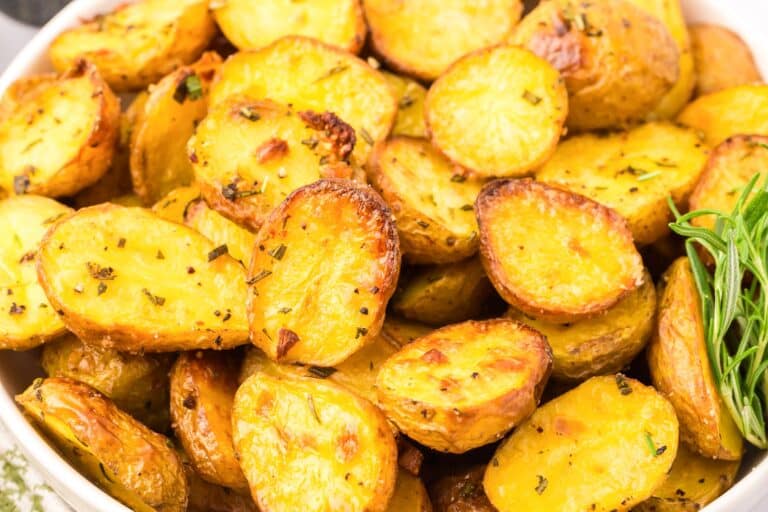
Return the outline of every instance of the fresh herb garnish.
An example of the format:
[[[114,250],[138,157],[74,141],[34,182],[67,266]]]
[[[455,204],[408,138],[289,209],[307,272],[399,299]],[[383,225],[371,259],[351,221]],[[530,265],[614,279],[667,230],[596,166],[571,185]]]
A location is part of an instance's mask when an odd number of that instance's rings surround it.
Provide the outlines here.
[[[226,243],[215,248],[209,252],[207,258],[209,263],[224,255],[228,253],[228,248]]]
[[[272,274],[272,272],[268,270],[263,270],[257,274],[246,282],[246,284],[251,285],[255,284]]]
[[[650,172],[637,176],[637,180],[640,181],[646,181],[654,178],[660,175],[661,175],[661,171],[655,171]]]
[[[537,477],[537,485],[535,489],[536,493],[540,495],[546,490],[548,483],[548,479],[541,475],[536,475]]]
[[[193,101],[201,98],[203,93],[202,88],[202,84],[199,77],[195,74],[190,74],[178,84],[174,92],[173,99],[178,103],[182,103],[187,99],[193,100]]]
[[[282,259],[286,252],[287,248],[284,244],[282,244],[267,253],[276,260],[282,260]]]

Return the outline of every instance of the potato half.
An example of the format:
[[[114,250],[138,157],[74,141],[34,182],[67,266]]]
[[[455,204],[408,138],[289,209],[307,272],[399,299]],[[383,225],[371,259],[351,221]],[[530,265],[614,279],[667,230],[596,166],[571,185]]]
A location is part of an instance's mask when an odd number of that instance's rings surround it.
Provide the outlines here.
[[[648,498],[665,480],[675,458],[678,444],[678,425],[673,406],[652,388],[618,374],[614,376],[594,377],[579,386],[542,406],[502,444],[488,464],[483,483],[486,494],[499,512],[513,512],[521,510],[557,510],[563,512],[626,510]]]
[[[664,275],[659,297],[657,329],[649,345],[647,353],[651,377],[655,387],[673,404],[679,418],[681,440],[690,448],[706,457],[728,460],[740,460],[743,449],[743,439],[721,399],[713,377],[706,346],[698,294],[688,259],[684,257],[676,260]]]
[[[430,490],[433,497],[435,512],[497,512],[488,499],[484,491],[482,482],[485,471],[485,465],[479,465],[443,476],[430,485]]]
[[[377,380],[379,402],[388,418],[403,432],[420,443],[437,450],[454,453],[461,453],[497,440],[532,413],[536,407],[551,370],[551,352],[544,337],[532,329],[511,320],[499,319],[482,322],[470,321],[442,328],[414,341],[389,358],[380,369]]]
[[[428,140],[397,136],[388,140],[377,148],[371,159],[370,180],[393,210],[404,254],[408,260],[414,263],[447,263],[462,260],[476,253],[479,243],[473,205],[483,185],[483,181],[464,177],[462,169],[454,165],[434,148]]]
[[[588,134],[573,137],[560,144],[551,159],[536,172],[536,179],[583,195],[614,209],[626,219],[636,244],[647,245],[661,238],[669,232],[668,226],[671,216],[667,201],[670,195],[678,207],[684,207],[704,168],[708,154],[707,148],[696,132],[665,122],[646,124],[630,130],[606,135]]]
[[[255,240],[255,234],[230,220],[208,207],[204,200],[200,197],[189,202],[185,208],[184,223],[193,228],[211,240],[218,246],[226,244],[230,255],[237,260],[245,267],[249,264]]]
[[[138,512],[184,512],[187,506],[188,488],[183,466],[169,439],[152,431],[116,407],[112,402],[90,386],[67,378],[37,379],[26,391],[16,397],[24,412],[36,422],[75,467],[108,493]]]
[[[245,305],[246,294],[245,273],[241,265],[228,254],[226,246],[218,246],[192,229],[163,219],[144,209],[123,207],[107,203],[81,210],[54,225],[45,236],[37,258],[38,278],[52,305],[68,328],[85,342],[129,352],[156,352],[208,348],[225,349],[244,343],[248,338]]]
[[[345,180],[321,180],[296,190],[271,214],[257,236],[248,278],[248,305],[251,340],[271,358],[281,362],[299,362],[321,366],[334,366],[374,340],[382,326],[386,306],[395,289],[400,267],[399,243],[391,212],[382,199],[370,188]]]
[[[81,60],[56,79],[47,79],[28,89],[17,101],[4,98],[1,103],[14,103],[0,108],[6,112],[0,119],[0,189],[18,195],[35,194],[53,197],[71,195],[99,180],[107,170],[112,160],[119,131],[120,109],[119,101],[106,84],[95,66]]]
[[[382,73],[398,98],[398,114],[392,130],[392,135],[402,135],[416,137],[426,137],[427,133],[424,115],[424,104],[427,92],[424,86],[413,80],[406,77],[387,72]]]
[[[519,180],[497,180],[486,186],[478,198],[475,207],[480,229],[481,257],[488,276],[501,296],[509,303],[529,315],[554,322],[567,322],[594,315],[614,305],[643,282],[643,265],[625,221],[614,211],[583,196],[527,179]]]
[[[27,350],[66,333],[65,328],[37,281],[34,261],[41,241],[49,227],[62,218],[70,214],[72,210],[52,199],[30,195],[12,197],[0,200],[0,291],[0,349]]]
[[[381,412],[366,400],[327,380],[287,376],[279,378],[259,372],[247,379],[236,392],[233,413],[233,429],[236,451],[255,500],[261,509],[276,512],[345,510],[351,512],[384,512],[395,487],[397,471],[397,450],[393,434]]]
[[[763,81],[760,72],[756,65],[750,49],[744,41],[735,33],[722,26],[705,24],[694,24],[689,29],[691,37],[693,56],[696,68],[696,95],[703,95],[713,93],[728,88]]]
[[[556,148],[569,109],[566,89],[558,71],[547,62],[528,51],[517,47],[503,45],[476,51],[458,60],[430,88],[426,98],[425,115],[428,131],[433,144],[453,162],[480,176],[520,176],[543,164]]]
[[[215,24],[208,10],[208,0],[144,0],[140,2],[122,4],[110,13],[97,16],[75,27],[64,31],[50,45],[49,56],[55,68],[61,71],[68,68],[77,59],[84,58],[94,63],[112,88],[118,92],[140,89],[156,82],[179,66],[190,63],[197,59],[215,34]]]

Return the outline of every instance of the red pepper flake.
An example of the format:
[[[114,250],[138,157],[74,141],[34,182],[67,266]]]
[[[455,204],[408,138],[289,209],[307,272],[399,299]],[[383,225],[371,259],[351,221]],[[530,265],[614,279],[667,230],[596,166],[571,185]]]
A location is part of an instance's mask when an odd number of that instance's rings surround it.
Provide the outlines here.
[[[420,359],[428,363],[432,363],[443,364],[448,362],[447,356],[437,349],[433,348],[423,354]]]
[[[278,341],[276,353],[276,356],[278,360],[282,359],[292,347],[296,345],[300,340],[299,336],[294,332],[285,328],[281,328],[278,332]]]
[[[284,157],[288,154],[289,150],[288,144],[285,140],[277,138],[271,138],[256,149],[256,159],[259,164],[263,164],[269,161]]]

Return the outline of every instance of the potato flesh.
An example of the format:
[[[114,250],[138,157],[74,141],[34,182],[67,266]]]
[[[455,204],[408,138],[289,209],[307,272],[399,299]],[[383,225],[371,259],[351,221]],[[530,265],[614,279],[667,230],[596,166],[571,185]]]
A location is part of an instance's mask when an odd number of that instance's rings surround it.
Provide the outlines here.
[[[0,349],[29,349],[63,333],[65,328],[37,281],[34,258],[41,239],[52,223],[71,212],[69,208],[51,199],[31,195],[11,197],[0,201],[0,224],[3,228],[0,237]]]
[[[386,510],[388,512],[432,512],[432,507],[426,489],[420,479],[401,469],[398,471],[397,480],[394,492]]]
[[[696,91],[698,95],[703,95],[732,87],[763,81],[760,72],[756,65],[750,49],[740,37],[726,28],[718,25],[694,24],[689,28],[692,40],[693,52],[697,73]]]
[[[276,377],[257,372],[238,388],[233,411],[233,426],[235,445],[255,500],[262,509],[275,511],[384,511],[393,491],[396,477],[396,447],[392,433],[383,417],[371,404],[338,386],[316,379]]]
[[[55,308],[64,311],[63,322],[83,340],[126,351],[169,351],[187,348],[225,348],[235,346],[248,340],[244,300],[247,294],[243,267],[227,254],[208,261],[217,246],[190,228],[166,221],[145,210],[106,204],[81,210],[49,233],[41,248],[38,267],[39,278]],[[98,279],[99,274],[110,268],[115,279]]]
[[[672,406],[653,389],[631,379],[622,378],[631,391],[623,395],[614,376],[593,378],[541,407],[502,444],[487,467],[483,484],[489,499],[500,512],[524,510],[558,510],[564,512],[626,510],[650,496],[654,490],[663,483],[675,457],[678,441],[678,424]]]
[[[391,135],[406,135],[412,137],[427,137],[427,126],[424,120],[424,101],[427,97],[427,90],[418,82],[409,78],[384,71],[384,77],[397,98],[397,116]]]
[[[560,137],[568,109],[567,93],[559,73],[544,60],[526,50],[510,46],[501,46],[472,53],[458,61],[429,89],[426,101],[426,118],[431,140],[450,160],[481,176],[521,176],[545,162],[552,153]]]
[[[230,255],[245,267],[249,264],[255,238],[255,234],[224,217],[207,206],[203,200],[199,199],[188,206],[185,224],[193,228],[211,240],[218,246],[226,243]]]
[[[151,211],[161,218],[170,221],[181,224],[185,223],[185,218],[189,206],[197,202],[201,197],[201,192],[197,185],[178,187],[170,192],[164,197],[152,206]]]

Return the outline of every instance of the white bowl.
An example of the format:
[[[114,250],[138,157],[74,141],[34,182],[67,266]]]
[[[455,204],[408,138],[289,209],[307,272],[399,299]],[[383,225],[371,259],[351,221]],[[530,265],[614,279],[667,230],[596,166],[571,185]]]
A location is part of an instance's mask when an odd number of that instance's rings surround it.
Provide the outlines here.
[[[72,468],[24,418],[14,402],[14,396],[24,390],[34,378],[42,375],[39,363],[39,350],[24,353],[0,352],[0,418],[34,467],[39,471],[53,489],[78,512],[131,512],[128,508],[113,499]],[[687,20],[709,22],[727,26],[739,34],[751,47],[764,77],[768,77],[768,32],[763,28],[768,16],[768,4],[760,0],[681,0]],[[81,20],[110,10],[116,6],[124,4],[126,0],[75,0],[50,21],[16,57],[0,78],[0,94],[19,77],[50,70],[47,49],[52,40],[65,29],[78,24]],[[768,453],[758,453],[745,461],[741,478],[729,491],[705,508],[705,512],[740,512],[768,510]],[[755,508],[763,500],[761,508]]]

